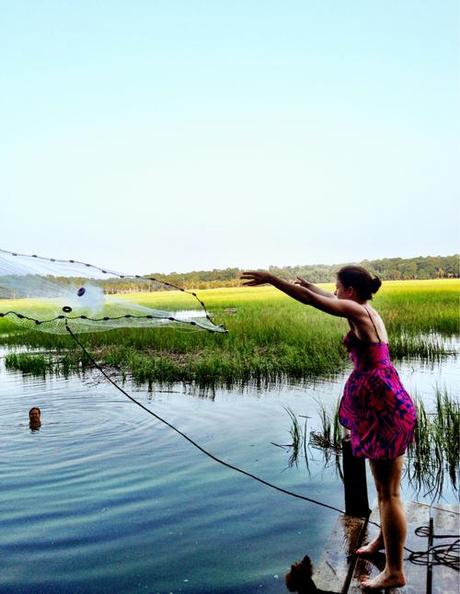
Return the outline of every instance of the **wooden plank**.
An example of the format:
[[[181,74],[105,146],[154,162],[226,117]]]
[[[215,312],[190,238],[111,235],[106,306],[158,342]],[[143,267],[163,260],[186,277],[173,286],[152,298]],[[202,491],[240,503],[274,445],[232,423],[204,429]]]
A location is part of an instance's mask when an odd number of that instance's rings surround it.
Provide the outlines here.
[[[354,553],[357,548],[375,537],[379,529],[375,525],[369,524],[364,532],[364,520],[348,516],[340,516],[335,525],[313,577],[315,583],[318,588],[343,594],[362,594],[361,584],[362,579],[376,576],[385,566],[385,556],[383,552],[371,558],[356,557]],[[430,509],[428,505],[412,502],[405,504],[408,526],[407,547],[414,551],[425,551],[428,546],[428,537],[415,535],[415,528],[429,525]],[[443,506],[434,506],[431,511],[434,523],[434,534],[453,534],[452,539],[435,539],[434,545],[450,542],[459,537],[460,525],[459,506]],[[407,582],[403,588],[385,589],[385,594],[422,594],[427,592],[427,566],[417,565],[408,560],[409,553],[405,551],[405,562],[404,566]],[[446,566],[433,566],[432,594],[458,594],[460,590],[459,585],[459,575],[457,571]],[[379,523],[378,509],[374,509],[369,521]],[[346,582],[349,571],[353,574],[348,588]]]
[[[431,511],[433,519],[434,526],[433,530],[434,534],[452,534],[452,538],[444,539],[434,539],[433,546],[449,544],[460,537],[460,517],[458,514],[460,510],[459,506],[447,506],[443,505],[442,507],[433,507]],[[432,594],[458,594],[460,590],[459,577],[459,573],[451,567],[437,565],[432,567],[432,581],[433,585],[432,590]]]
[[[365,524],[364,520],[350,516],[339,516],[326,545],[317,568],[314,573],[313,579],[318,589],[341,593],[346,581],[350,566],[354,559],[353,553],[359,545],[362,538],[362,532]]]
[[[428,546],[428,538],[415,535],[415,529],[420,526],[428,526],[429,520],[429,506],[415,502],[411,502],[405,505],[408,525],[408,535],[406,545],[409,549],[416,551],[425,551]],[[423,565],[416,565],[407,560],[409,553],[406,553],[404,566],[407,582],[405,587],[384,590],[386,594],[421,594],[426,593],[427,575],[427,567]],[[385,557],[383,553],[371,558],[358,558],[349,590],[349,594],[362,594],[360,583],[362,579],[369,577],[373,578],[383,569],[385,562]],[[442,566],[433,567],[432,594],[459,594],[459,583],[458,572],[450,568]],[[455,508],[447,509],[437,509],[432,512],[435,522],[434,533],[458,533],[459,523],[459,516],[455,514]],[[378,533],[378,528],[370,524],[367,529],[367,534],[363,541],[365,543],[372,539]],[[375,508],[369,520],[379,523],[378,512]],[[436,540],[434,544],[443,543]]]
[[[428,510],[427,506],[420,506],[416,502],[412,502],[405,505],[408,525],[408,534],[406,546],[413,550],[422,550],[426,548],[427,540],[415,535],[414,531],[417,526],[428,524]],[[371,558],[358,557],[352,581],[349,590],[349,594],[362,594],[362,589],[360,583],[363,579],[376,577],[382,570],[385,564],[385,556],[383,552]],[[407,583],[406,587],[389,589],[385,590],[386,593],[397,594],[421,594],[426,592],[426,568],[405,561],[404,569],[406,574]],[[365,543],[373,539],[378,534],[378,528],[372,524],[368,524],[367,534],[363,541]],[[377,523],[380,521],[377,507],[371,514],[370,520]]]

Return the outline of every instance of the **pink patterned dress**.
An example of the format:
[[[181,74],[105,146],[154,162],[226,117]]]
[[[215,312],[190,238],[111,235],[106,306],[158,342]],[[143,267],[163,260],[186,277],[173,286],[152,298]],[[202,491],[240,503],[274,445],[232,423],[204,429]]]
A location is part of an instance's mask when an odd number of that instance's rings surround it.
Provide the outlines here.
[[[399,376],[390,359],[388,344],[382,342],[374,343],[365,342],[359,339],[351,330],[343,339],[355,368],[346,382],[339,410],[339,422],[351,431],[351,445],[353,454],[358,457],[365,457],[371,459],[393,459],[403,454],[413,438],[416,421],[416,411],[413,401],[402,385]]]

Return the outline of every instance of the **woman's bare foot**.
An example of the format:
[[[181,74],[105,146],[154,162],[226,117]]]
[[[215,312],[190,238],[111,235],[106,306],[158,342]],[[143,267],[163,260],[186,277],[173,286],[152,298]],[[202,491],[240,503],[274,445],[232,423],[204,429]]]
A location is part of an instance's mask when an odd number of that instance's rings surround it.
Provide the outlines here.
[[[356,550],[356,554],[361,555],[372,555],[376,553],[384,548],[384,543],[383,538],[381,534],[380,534],[366,545],[361,547]]]
[[[404,574],[400,572],[398,573],[390,573],[385,570],[373,579],[369,580],[365,580],[361,581],[361,587],[365,590],[381,590],[387,588],[395,588],[404,586],[406,582],[405,579]]]

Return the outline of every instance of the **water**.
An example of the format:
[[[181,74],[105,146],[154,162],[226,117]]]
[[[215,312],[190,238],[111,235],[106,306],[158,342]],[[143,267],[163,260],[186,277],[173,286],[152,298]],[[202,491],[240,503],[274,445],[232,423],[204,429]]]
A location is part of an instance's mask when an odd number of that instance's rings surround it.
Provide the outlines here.
[[[240,594],[285,592],[284,577],[291,563],[309,553],[315,564],[337,516],[335,512],[276,492],[213,462],[164,425],[150,416],[93,373],[80,377],[36,378],[5,370],[0,361],[0,411],[2,422],[0,465],[2,491],[0,549],[2,562],[1,593],[139,593]],[[188,386],[177,385],[169,390],[154,389],[151,393],[127,384],[128,392],[218,456],[282,487],[343,509],[343,490],[333,463],[325,468],[320,451],[310,449],[310,475],[302,461],[298,467],[287,468],[288,453],[273,443],[288,444],[291,421],[284,407],[309,417],[309,429],[320,429],[318,400],[332,410],[347,376],[304,386],[286,385],[273,390],[217,391],[205,399]],[[459,377],[454,357],[440,365],[407,364],[399,367],[403,382],[429,405],[436,385],[455,391]],[[28,427],[27,411],[32,405],[42,408],[42,428],[34,433]],[[405,500],[416,497],[407,483],[402,490]],[[455,494],[447,491],[445,501],[455,501]],[[369,481],[371,502],[374,495]]]

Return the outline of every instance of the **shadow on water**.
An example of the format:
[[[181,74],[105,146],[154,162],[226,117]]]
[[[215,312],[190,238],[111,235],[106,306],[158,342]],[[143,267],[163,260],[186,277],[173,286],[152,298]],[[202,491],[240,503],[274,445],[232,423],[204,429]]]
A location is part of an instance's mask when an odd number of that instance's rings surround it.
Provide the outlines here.
[[[300,561],[294,562],[285,577],[285,583],[289,592],[295,592],[299,594],[336,594],[335,592],[318,589],[315,584],[313,578],[313,567],[309,556],[307,555]]]

